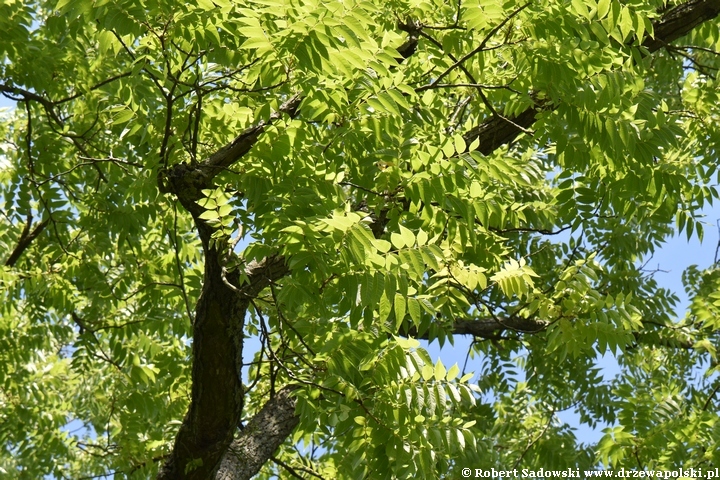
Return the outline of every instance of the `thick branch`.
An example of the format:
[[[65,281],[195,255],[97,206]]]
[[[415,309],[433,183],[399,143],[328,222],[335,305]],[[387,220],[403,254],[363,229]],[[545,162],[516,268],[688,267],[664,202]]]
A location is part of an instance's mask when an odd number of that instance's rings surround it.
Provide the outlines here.
[[[677,6],[664,13],[662,17],[653,24],[654,32],[654,38],[647,37],[643,44],[651,53],[674,41],[688,33],[697,26],[706,21],[716,18],[720,13],[720,0],[693,0]]]
[[[241,432],[236,440],[232,443],[223,459],[214,480],[242,480],[249,479],[256,474],[282,443],[286,440],[298,423],[299,419],[295,413],[295,400],[292,396],[293,387],[285,387],[272,397]]]
[[[158,477],[166,480],[187,479],[203,480],[212,477],[231,443],[235,431],[239,423],[243,405],[242,370],[242,356],[244,319],[250,300],[271,283],[287,274],[288,270],[282,257],[269,257],[261,261],[249,263],[244,271],[250,281],[240,286],[238,272],[231,272],[224,275],[217,251],[207,246],[208,228],[201,223],[197,223],[205,248],[205,279],[202,292],[197,304],[193,332],[193,359],[191,405],[176,438],[174,448]]]
[[[502,319],[489,318],[473,320],[467,319],[456,319],[453,323],[453,334],[462,335],[471,335],[482,338],[493,338],[503,331],[513,331],[527,333],[536,333],[544,330],[548,326],[550,322],[537,319],[529,319],[518,317],[511,317]]]
[[[720,13],[720,0],[692,0],[669,10],[653,23],[655,38],[646,38],[643,45],[652,53],[673,41],[689,33],[693,28],[706,21],[716,18]],[[479,139],[478,151],[487,155],[503,145],[507,145],[515,139],[535,122],[536,114],[543,110],[548,110],[553,108],[550,104],[539,102],[516,116],[505,119],[501,117],[492,117],[465,133],[464,139],[468,145],[475,139]]]
[[[451,333],[454,335],[470,335],[477,338],[494,340],[499,339],[501,334],[507,331],[532,334],[540,332],[544,330],[550,325],[549,321],[532,318],[511,317],[499,318],[488,317],[484,318],[469,319],[465,318],[457,318],[452,321]],[[428,331],[419,336],[416,327],[409,328],[411,329],[401,331],[400,335],[426,340],[430,339]]]
[[[550,321],[533,318],[508,317],[510,318],[456,319],[453,323],[452,330],[453,335],[471,335],[476,338],[489,339],[498,339],[503,332],[515,332],[532,334],[542,332],[550,325]],[[634,332],[635,341],[639,344],[651,345],[679,349],[695,349],[695,342],[689,338],[679,338],[675,335],[669,336],[663,333],[661,329],[652,329]],[[421,337],[427,340],[427,334]]]
[[[524,129],[528,129],[536,121],[536,114],[546,108],[546,103],[538,103],[534,106],[529,108],[518,115],[507,119],[500,117],[492,117],[479,125],[474,127],[463,135],[465,142],[468,144],[472,143],[475,139],[479,139],[478,151],[486,156],[502,146],[510,143],[522,133]]]
[[[5,262],[6,266],[10,267],[14,266],[17,261],[34,240],[40,235],[49,222],[49,218],[40,223],[31,231],[32,219],[32,215],[28,215],[26,224],[18,240],[18,242],[15,248]]]
[[[178,164],[166,170],[161,171],[158,176],[158,185],[161,192],[166,193],[170,192],[176,194],[184,207],[197,218],[204,210],[195,203],[201,196],[201,191],[211,187],[213,178],[222,171],[236,162],[251,150],[267,127],[285,114],[294,117],[302,98],[298,93],[281,105],[277,111],[273,113],[267,121],[261,120],[254,125],[247,128],[231,142],[222,147],[199,165]]]
[[[249,301],[241,298],[223,282],[220,265],[217,261],[217,255],[213,249],[206,252],[205,279],[202,292],[197,304],[193,329],[192,378],[191,402],[189,409],[178,432],[173,450],[157,478],[165,480],[187,479],[204,480],[212,477],[233,437],[234,431],[239,422],[242,409],[243,395],[241,380],[243,321]]]
[[[211,178],[234,163],[247,153],[257,141],[260,135],[264,132],[266,127],[278,119],[284,114],[294,117],[301,102],[302,98],[299,94],[295,94],[282,104],[277,111],[273,113],[267,121],[261,120],[256,125],[249,127],[239,135],[230,143],[221,148],[201,164],[200,168]]]
[[[17,100],[22,99],[35,101],[41,104],[46,108],[51,109],[53,105],[51,101],[42,96],[30,91],[9,85],[4,84],[0,84],[0,93],[2,93],[9,98],[13,100]]]
[[[399,29],[408,33],[408,39],[399,47],[396,49],[402,58],[397,60],[400,62],[408,58],[416,52],[419,39],[419,35],[422,27],[419,23],[411,20],[406,21],[408,22],[399,22],[398,27]]]

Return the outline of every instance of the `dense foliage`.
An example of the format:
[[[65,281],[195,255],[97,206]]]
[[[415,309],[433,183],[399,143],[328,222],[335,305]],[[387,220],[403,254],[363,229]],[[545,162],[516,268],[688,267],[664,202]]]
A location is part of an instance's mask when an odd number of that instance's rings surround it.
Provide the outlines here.
[[[675,295],[661,288],[642,264],[675,229],[702,236],[699,210],[717,197],[720,106],[716,76],[720,63],[720,0],[604,0],[388,0],[196,0],[3,0],[0,11],[0,93],[18,104],[0,123],[0,478],[80,478],[113,473],[119,478],[272,478],[458,478],[461,468],[667,468],[720,466],[716,352],[720,322],[720,270],[689,269],[684,277],[693,302],[685,317],[675,318]],[[446,343],[458,335],[473,336],[470,359],[464,368],[432,361],[417,339]],[[577,410],[583,423],[607,430],[598,444],[587,444],[555,416],[563,410]],[[609,382],[599,374],[603,356],[616,358],[622,372]]]

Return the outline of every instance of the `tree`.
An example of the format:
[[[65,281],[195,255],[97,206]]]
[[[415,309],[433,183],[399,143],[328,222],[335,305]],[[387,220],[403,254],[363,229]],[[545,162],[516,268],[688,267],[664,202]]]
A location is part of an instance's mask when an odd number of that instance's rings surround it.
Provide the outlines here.
[[[717,358],[720,270],[690,268],[684,278],[693,303],[684,318],[674,318],[675,294],[660,287],[642,262],[677,229],[702,237],[701,208],[715,199],[720,111],[717,87],[720,1],[516,0],[417,1],[199,0],[194,4],[140,0],[6,0],[0,7],[0,94],[18,103],[2,120],[0,249],[2,297],[0,348],[0,476],[10,478],[88,478],[99,475],[170,479],[311,478],[458,478],[462,468],[670,468],[720,465]],[[432,361],[417,339],[445,343],[460,335],[473,336],[468,369]],[[587,445],[554,415],[570,408],[591,426],[608,426],[599,444]],[[604,382],[598,368],[604,354],[617,358],[622,374]],[[68,434],[67,424],[83,423],[82,432]]]

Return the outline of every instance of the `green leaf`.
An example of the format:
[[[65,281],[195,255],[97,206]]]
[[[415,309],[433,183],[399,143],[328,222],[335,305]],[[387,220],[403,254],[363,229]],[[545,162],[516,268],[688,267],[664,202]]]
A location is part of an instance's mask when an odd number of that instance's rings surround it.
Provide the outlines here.
[[[394,245],[396,249],[401,249],[406,246],[405,239],[402,235],[401,235],[397,233],[393,232],[391,235],[391,240],[393,247]]]
[[[459,154],[465,152],[466,148],[466,144],[462,136],[460,135],[455,135],[453,138],[455,151]]]
[[[220,206],[218,210],[218,213],[220,217],[225,217],[229,215],[233,210],[233,206],[229,204],[225,204],[221,206]]]
[[[421,229],[418,231],[416,239],[417,239],[417,246],[420,247],[424,246],[428,241],[428,236],[426,232]]]
[[[267,38],[263,36],[255,36],[247,39],[240,47],[242,49],[264,49],[271,48],[271,45]]]
[[[378,250],[383,253],[385,253],[389,252],[392,247],[391,243],[385,240],[379,239],[375,239],[377,240],[373,240],[373,243]]]
[[[586,3],[582,0],[571,0],[572,5],[574,11],[584,17],[589,19],[589,12]]]
[[[279,464],[301,469],[307,463],[295,445],[323,445],[311,469],[324,478],[454,478],[466,468],[515,465],[521,457],[528,468],[646,465],[669,472],[681,464],[713,464],[720,415],[713,404],[720,311],[720,269],[712,261],[685,269],[682,279],[689,307],[679,307],[671,277],[648,274],[647,268],[666,268],[667,242],[677,234],[703,238],[705,217],[717,217],[720,101],[717,82],[718,15],[703,2],[584,1],[525,3],[495,0],[448,2],[217,0],[183,3],[102,0],[38,1],[0,0],[0,93],[0,287],[0,477],[91,478],[105,472],[133,472],[136,478],[151,478],[176,465],[166,476],[209,478],[242,409],[248,441],[274,454],[258,459],[259,477],[278,476]],[[570,433],[578,422],[556,423],[553,410],[570,404],[590,427],[611,425],[591,451]],[[291,431],[270,434],[258,414],[280,415],[291,393],[296,416]],[[688,249],[713,251],[713,245],[693,244],[671,251],[676,264]],[[608,361],[619,370],[610,384],[601,377]],[[440,347],[431,356],[411,335]],[[465,356],[478,373],[459,376]]]
[[[217,8],[215,4],[214,4],[212,0],[197,0],[197,5],[203,9],[208,11]]]
[[[200,213],[199,218],[206,220],[214,220],[218,219],[220,215],[218,213],[216,210],[206,210],[201,215]]]
[[[406,298],[398,292],[394,298],[394,310],[396,322],[396,329],[401,324],[405,316],[406,310]]]
[[[446,379],[448,382],[452,381],[457,377],[460,372],[460,370],[457,364],[453,364],[450,368],[447,373]]]
[[[392,303],[384,292],[380,298],[379,307],[379,319],[382,323],[388,318],[392,310]]]
[[[435,366],[434,371],[434,377],[436,381],[441,382],[439,381],[444,381],[447,374],[447,372],[441,360],[438,360],[438,361]]]
[[[415,325],[419,325],[421,320],[421,310],[419,302],[413,298],[407,298],[407,308],[409,313],[412,320]]]
[[[399,225],[400,234],[402,238],[402,241],[405,246],[412,247],[415,243],[415,236],[412,231],[405,227],[401,225]]]
[[[600,0],[598,1],[597,12],[597,19],[600,20],[604,19],[606,17],[610,10],[611,0]]]
[[[116,114],[112,124],[119,125],[124,124],[130,121],[134,116],[134,112],[131,110],[126,108],[121,110]]]

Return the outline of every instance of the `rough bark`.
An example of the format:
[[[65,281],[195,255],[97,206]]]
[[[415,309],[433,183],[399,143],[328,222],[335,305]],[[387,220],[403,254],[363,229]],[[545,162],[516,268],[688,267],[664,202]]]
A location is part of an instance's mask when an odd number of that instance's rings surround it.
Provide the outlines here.
[[[653,23],[654,31],[654,38],[648,37],[644,40],[643,45],[652,53],[658,50],[681,37],[687,34],[693,29],[702,23],[715,18],[720,14],[720,0],[692,0],[683,4],[677,6],[664,13],[660,19]]]
[[[217,257],[206,250],[205,281],[196,309],[193,337],[192,393],[190,407],[177,435],[173,451],[158,478],[165,479],[206,479],[211,477],[233,438],[234,431],[239,422],[242,409],[243,393],[241,380],[242,352],[242,330],[244,314],[247,308],[247,299],[241,298],[223,282]]]
[[[175,446],[158,477],[160,479],[205,479],[212,478],[231,442],[240,420],[243,405],[242,370],[242,356],[244,320],[250,300],[256,296],[273,281],[286,275],[288,271],[282,258],[270,257],[260,262],[251,262],[245,270],[250,282],[239,285],[237,272],[226,274],[223,280],[222,268],[217,251],[207,247],[208,228],[197,220],[205,250],[205,280],[200,298],[197,305],[193,333],[193,356],[191,404],[175,440]]]
[[[536,333],[545,330],[550,322],[531,318],[510,317],[508,318],[492,318],[472,320],[466,319],[456,319],[453,324],[453,334],[462,335],[471,335],[482,338],[492,338],[497,337],[502,331],[513,331],[525,333]]]
[[[276,450],[292,432],[300,420],[295,413],[295,401],[292,395],[294,388],[286,387],[273,396],[240,433],[238,437],[230,446],[215,477],[215,480],[233,480],[248,479],[255,475]]]
[[[242,353],[244,320],[250,300],[273,281],[286,275],[288,271],[283,258],[269,257],[259,262],[252,262],[244,268],[249,281],[241,285],[238,272],[223,272],[222,253],[210,242],[214,229],[198,217],[204,210],[195,202],[201,197],[201,189],[212,187],[212,180],[217,174],[247,153],[268,125],[283,113],[295,113],[299,100],[294,96],[266,121],[262,121],[246,130],[227,146],[222,148],[203,163],[195,165],[180,164],[164,172],[159,182],[164,189],[175,194],[183,206],[193,215],[203,246],[205,260],[203,288],[196,307],[193,329],[193,356],[191,401],[189,409],[176,437],[174,448],[159,474],[158,479],[208,479],[214,476],[239,424],[243,406],[242,369]]]

